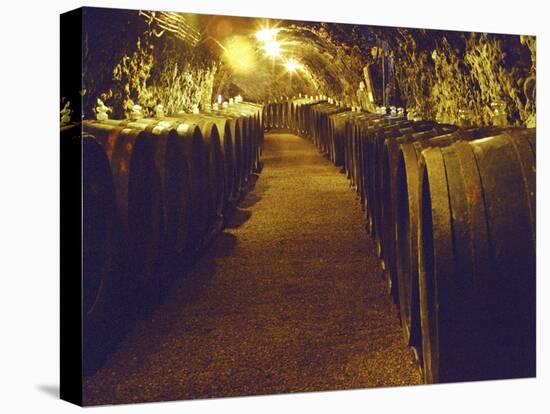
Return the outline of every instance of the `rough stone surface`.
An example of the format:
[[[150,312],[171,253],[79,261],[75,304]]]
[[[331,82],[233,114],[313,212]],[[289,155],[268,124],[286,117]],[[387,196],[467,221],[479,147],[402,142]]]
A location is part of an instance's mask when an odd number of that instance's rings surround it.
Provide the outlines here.
[[[84,12],[83,37],[83,78],[81,90],[67,90],[61,85],[61,110],[69,101],[73,120],[96,118],[104,104],[111,119],[135,118],[134,106],[138,104],[145,117],[156,115],[159,103],[167,115],[193,111],[197,106],[202,110],[221,95],[226,100],[240,93],[247,101],[262,102],[299,95],[326,95],[351,106],[360,105],[357,90],[361,81],[372,86],[373,106],[363,104],[364,109],[373,110],[375,105],[384,105],[383,90],[386,106],[405,107],[417,117],[458,124],[536,126],[536,37],[527,36],[315,22],[267,21],[251,18],[187,14],[187,13],[87,8]],[[278,27],[277,40],[282,46],[282,54],[276,65],[253,35],[259,24]],[[289,73],[283,64],[290,57],[297,59],[302,66],[295,74]],[[83,113],[79,114],[81,100]]]
[[[411,352],[403,341],[396,311],[385,286],[373,243],[365,233],[361,209],[344,176],[307,141],[290,134],[267,134],[264,153],[265,167],[255,186],[232,217],[228,226],[190,272],[176,282],[170,294],[148,320],[140,320],[100,371],[85,380],[85,404],[103,404],[330,390],[416,384],[420,383],[420,375]]]

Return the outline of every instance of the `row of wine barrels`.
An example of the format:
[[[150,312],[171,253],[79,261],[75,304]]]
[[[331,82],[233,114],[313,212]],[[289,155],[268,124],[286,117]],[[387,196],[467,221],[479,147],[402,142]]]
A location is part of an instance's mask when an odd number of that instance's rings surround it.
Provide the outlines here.
[[[312,118],[313,124],[312,128],[313,130],[312,139],[321,152],[330,156],[332,145],[331,141],[331,124],[329,120],[330,116],[342,113],[349,112],[348,108],[336,107],[327,103],[320,103],[312,106]]]
[[[138,315],[142,307],[148,308],[160,300],[181,268],[182,259],[193,256],[212,227],[218,223],[228,207],[244,189],[245,175],[253,174],[260,153],[259,146],[262,142],[261,119],[261,106],[251,104],[241,106],[225,113],[179,115],[160,119],[85,121],[80,125],[61,131],[62,147],[68,142],[78,142],[81,147],[83,198],[83,305],[86,345],[101,333],[118,331],[122,320],[130,315]],[[244,139],[240,127],[247,131]]]
[[[368,138],[369,134],[360,133],[361,139],[352,143],[356,147],[352,149],[356,157],[352,159],[358,167],[355,173],[357,189],[361,191],[361,178],[367,178],[367,183],[362,185],[367,188],[367,193],[372,193],[372,197],[367,196],[365,201],[375,209],[371,213],[372,219],[379,222],[381,226],[375,226],[373,232],[380,242],[380,254],[386,263],[386,267],[391,277],[395,280],[395,274],[399,273],[395,266],[397,244],[405,239],[397,234],[397,218],[394,213],[402,204],[395,199],[399,196],[396,186],[396,180],[398,176],[396,172],[397,159],[400,147],[409,141],[417,147],[424,148],[431,142],[444,145],[441,135],[451,131],[457,128],[450,126],[444,126],[442,130],[436,131],[442,126],[436,126],[433,131],[427,130],[410,134],[395,134],[396,126],[392,128],[380,128]],[[528,369],[532,364],[526,362],[518,365],[524,368],[517,370],[500,370],[496,375],[494,371],[495,367],[501,367],[506,364],[503,359],[498,363],[493,363],[492,367],[486,366],[475,375],[470,372],[460,376],[460,364],[455,364],[453,370],[455,377],[437,378],[438,382],[453,380],[459,378],[465,379],[509,377],[531,375],[534,371]],[[402,296],[411,290],[395,289],[393,293],[399,293],[401,297],[395,298],[399,305],[406,339],[411,340],[412,329],[410,312],[403,311],[405,301]],[[473,139],[489,132],[478,129],[471,131],[461,131],[460,139]],[[469,340],[477,347],[483,348],[485,342],[480,337],[475,338],[470,336]],[[361,157],[370,159],[365,168],[373,167],[365,173],[360,169],[365,164]],[[470,354],[471,360],[477,361],[487,356],[475,355]],[[534,321],[533,312],[522,321]],[[410,344],[421,349],[423,344],[417,342]],[[383,142],[383,146],[377,145],[377,134],[380,139],[378,143]],[[382,149],[382,154],[376,152],[377,147]],[[410,249],[410,256],[415,255],[414,250]],[[427,373],[427,381],[433,381]],[[447,353],[460,351],[450,349]],[[533,356],[527,347],[527,354]],[[382,136],[388,135],[388,130],[390,139]],[[398,288],[400,284],[396,283],[394,287]],[[507,357],[513,357],[510,352]],[[377,164],[376,159],[382,162]],[[412,223],[412,228],[417,227]],[[403,122],[400,126],[406,126]],[[373,199],[368,203],[369,198]],[[374,184],[374,188],[369,189]],[[386,247],[384,252],[384,243]]]
[[[226,188],[226,183],[232,180],[235,172],[231,171],[226,175],[226,165],[233,165],[231,161],[233,156],[231,129],[228,120],[220,117],[210,116],[199,114],[187,114],[183,115],[178,115],[177,118],[196,125],[200,128],[207,155],[206,154],[207,165],[211,170],[209,176],[209,182],[207,187],[210,191],[207,198],[208,202],[209,220],[209,224],[213,223],[217,218],[221,216],[228,200]],[[229,147],[228,151],[225,149]]]
[[[332,162],[338,166],[345,166],[346,154],[347,156],[346,147],[346,137],[350,136],[351,133],[349,129],[352,124],[352,119],[365,115],[365,113],[347,110],[343,110],[329,116],[328,125],[329,147],[329,156]]]
[[[362,132],[375,127],[379,124],[383,124],[387,121],[380,116],[363,112],[347,120],[347,127],[345,128],[344,143],[344,167],[347,177],[350,181],[351,188],[357,188],[357,184],[360,178],[359,171],[363,169],[363,153],[360,148],[362,145]]]
[[[293,117],[293,121],[292,130],[298,133],[303,136],[309,136],[308,125],[308,113],[307,108],[315,103],[312,99],[301,99],[294,102],[292,106]]]
[[[123,245],[119,236],[121,224],[117,211],[114,184],[108,158],[100,143],[94,137],[82,132],[81,125],[76,124],[61,129],[60,134],[62,158],[62,185],[66,190],[71,175],[77,176],[81,184],[81,210],[74,214],[78,218],[82,217],[81,227],[77,230],[75,226],[69,230],[76,236],[80,230],[85,237],[81,244],[82,268],[81,281],[70,284],[79,287],[82,293],[81,302],[83,325],[83,351],[89,356],[83,363],[84,372],[89,372],[90,361],[102,358],[93,339],[99,337],[101,333],[111,326],[114,303],[123,299],[122,291],[116,292],[116,287],[123,283],[122,274],[123,259],[117,253]],[[61,214],[66,214],[67,210],[76,208],[63,200],[67,193],[62,193]],[[66,279],[76,275],[61,274]],[[71,192],[77,190],[71,184]],[[81,176],[74,174],[80,170]],[[106,340],[101,345],[106,346]],[[119,293],[115,297],[112,293]]]
[[[471,140],[494,135],[499,133],[501,129],[489,127],[491,128],[472,128],[464,129],[445,135],[419,141],[402,143],[399,147],[397,158],[397,170],[390,200],[395,216],[392,224],[394,228],[389,231],[395,235],[395,268],[398,287],[399,303],[401,319],[405,339],[411,346],[420,347],[420,329],[418,291],[418,240],[417,236],[418,226],[418,197],[419,167],[418,162],[422,151],[428,147],[441,147],[449,145],[458,140]]]
[[[283,99],[265,104],[263,108],[263,129],[286,129],[303,134],[311,130],[310,125],[310,113],[306,111],[306,107],[323,102],[315,98],[301,98],[297,99]]]
[[[230,114],[237,117],[247,119],[249,126],[249,135],[248,148],[247,167],[248,175],[257,172],[261,169],[260,157],[262,152],[263,144],[262,110],[263,108],[261,105],[247,102],[241,102],[222,110],[222,115]]]
[[[416,122],[407,127],[396,129],[386,136],[382,135],[381,139],[377,142],[377,148],[373,148],[369,153],[379,152],[370,161],[373,165],[373,170],[377,172],[374,178],[374,184],[371,190],[376,198],[376,202],[371,202],[373,214],[373,221],[380,243],[380,256],[384,261],[390,277],[392,286],[392,293],[397,304],[399,288],[395,260],[395,214],[395,204],[397,165],[399,146],[404,143],[429,140],[456,131],[457,127],[429,122]]]
[[[115,192],[117,210],[122,226],[123,251],[113,253],[121,255],[128,266],[126,276],[131,275],[131,280],[125,280],[124,288],[133,295],[142,294],[146,292],[158,292],[159,281],[156,272],[156,266],[159,260],[164,229],[162,217],[164,211],[160,168],[155,159],[155,148],[157,144],[151,135],[141,128],[85,123],[84,132],[93,136],[101,146],[108,158]],[[85,235],[84,244],[88,240]]]
[[[515,378],[534,376],[536,372],[536,323],[535,206],[535,131],[508,133],[472,141],[459,141],[448,146],[427,148],[421,154],[420,161],[418,245],[419,251],[419,291],[423,369],[427,382],[444,382],[478,379]]]
[[[282,129],[289,128],[290,123],[289,120],[290,105],[290,101],[286,100],[282,100],[284,101],[273,102],[266,106],[267,110],[266,114],[267,116],[266,118],[267,122],[266,126],[271,129]]]
[[[101,145],[94,137],[87,134],[82,134],[80,125],[73,125],[61,129],[60,134],[62,148],[74,148],[76,153],[81,156],[82,184],[82,213],[83,219],[82,230],[87,236],[87,242],[83,244],[83,258],[82,269],[83,295],[82,299],[83,313],[88,320],[96,322],[100,320],[100,316],[107,304],[103,292],[109,289],[109,285],[117,275],[117,256],[113,254],[119,244],[117,239],[118,229],[120,225],[116,211],[116,204],[114,186],[108,159]]]
[[[215,145],[210,148],[208,138],[219,142],[219,135],[217,127],[211,123],[200,125],[188,120],[173,118],[161,119],[142,119],[138,121],[118,120],[110,120],[99,122],[85,122],[84,130],[96,135],[103,131],[119,128],[140,131],[151,139],[155,154],[156,167],[159,172],[159,176],[170,176],[171,172],[163,173],[166,168],[180,168],[187,172],[178,184],[189,182],[188,186],[181,191],[189,195],[193,208],[189,213],[193,218],[193,223],[188,225],[186,221],[182,221],[183,231],[190,225],[190,239],[198,240],[205,232],[210,223],[214,220],[218,212],[217,201],[220,185],[213,184],[213,180],[224,181],[220,178],[219,169],[219,145]],[[177,194],[179,189],[170,187],[174,182],[163,180],[167,183],[162,189],[162,200],[167,200]],[[170,210],[171,205],[163,205],[164,210]],[[176,167],[167,166],[167,162],[172,162]],[[168,148],[164,148],[167,141],[171,144]],[[165,252],[171,248],[164,248]]]
[[[534,376],[535,367],[535,131],[517,128],[464,128],[428,121],[415,122],[400,118],[347,110],[323,102],[296,100],[291,103],[290,119],[294,120],[293,131],[313,141],[337,165],[342,167],[365,211],[368,230],[378,243],[380,257],[392,284],[392,293],[397,304],[405,340],[418,351],[425,381],[429,383]]]
[[[367,226],[372,235],[376,236],[375,218],[374,209],[377,196],[374,192],[376,188],[374,184],[379,172],[376,169],[376,160],[372,161],[374,144],[371,142],[376,138],[379,131],[384,131],[393,121],[377,115],[367,114],[363,114],[353,119],[352,127],[348,129],[350,135],[345,138],[347,150],[345,165],[350,180],[350,184],[356,191],[367,220]],[[402,127],[410,126],[404,124]]]
[[[261,153],[261,147],[263,140],[263,133],[260,122],[261,107],[256,104],[242,103],[233,105],[218,111],[209,111],[203,114],[186,114],[176,115],[171,118],[164,118],[162,122],[181,122],[187,120],[204,125],[206,123],[216,124],[220,142],[219,147],[215,139],[213,143],[214,151],[213,158],[217,160],[216,164],[217,184],[215,202],[218,215],[227,202],[235,199],[248,180],[249,175],[258,171]],[[158,119],[143,119],[135,122],[123,121],[104,121],[118,123],[122,122],[134,125],[149,125],[159,123]],[[217,135],[211,131],[210,126],[208,135]],[[219,178],[223,174],[223,180]]]

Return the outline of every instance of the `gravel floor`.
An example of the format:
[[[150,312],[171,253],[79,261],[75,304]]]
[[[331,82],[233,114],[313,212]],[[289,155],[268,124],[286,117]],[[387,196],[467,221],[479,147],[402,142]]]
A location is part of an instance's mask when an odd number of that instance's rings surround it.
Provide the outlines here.
[[[191,272],[177,281],[167,298],[147,320],[139,321],[102,368],[93,376],[85,379],[84,398],[86,404],[104,404],[377,387],[420,383],[420,376],[412,355],[402,339],[397,314],[383,282],[374,244],[365,232],[361,209],[344,176],[307,141],[292,134],[266,134],[264,157],[265,167],[253,190],[248,194],[232,217],[228,227],[213,243]]]

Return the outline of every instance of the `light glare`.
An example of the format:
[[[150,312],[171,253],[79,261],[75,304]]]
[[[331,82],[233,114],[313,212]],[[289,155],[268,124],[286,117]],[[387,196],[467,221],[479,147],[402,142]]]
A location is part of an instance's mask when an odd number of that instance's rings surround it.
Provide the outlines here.
[[[233,36],[225,41],[224,47],[223,60],[231,67],[233,71],[239,74],[247,74],[253,71],[255,67],[255,52],[252,44],[245,36]]]
[[[280,52],[281,52],[280,48],[280,44],[276,40],[272,40],[272,41],[267,42],[264,47],[265,53],[269,56],[273,58],[280,56]]]
[[[267,43],[268,42],[275,40],[278,30],[279,29],[271,28],[264,28],[266,29],[262,29],[257,32],[256,33],[256,37],[259,41]]]
[[[285,67],[287,71],[292,73],[299,69],[303,69],[303,65],[294,59],[290,59],[285,62]]]

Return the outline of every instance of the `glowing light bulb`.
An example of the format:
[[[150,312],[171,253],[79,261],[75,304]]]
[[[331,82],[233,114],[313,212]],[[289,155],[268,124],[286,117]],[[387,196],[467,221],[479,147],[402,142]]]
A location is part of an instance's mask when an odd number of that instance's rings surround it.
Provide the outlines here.
[[[277,36],[278,29],[272,28],[265,28],[256,32],[256,39],[262,42],[269,42],[275,40],[276,34]]]

